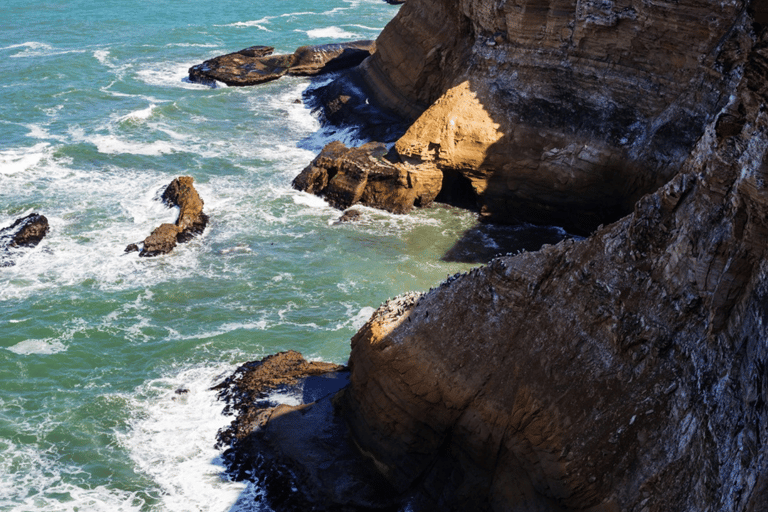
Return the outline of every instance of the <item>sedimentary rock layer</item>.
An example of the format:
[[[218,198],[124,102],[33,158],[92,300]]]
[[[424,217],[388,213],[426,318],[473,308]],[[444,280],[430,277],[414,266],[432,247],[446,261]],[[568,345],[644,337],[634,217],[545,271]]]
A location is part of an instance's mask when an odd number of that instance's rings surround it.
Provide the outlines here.
[[[741,80],[684,163],[678,175],[658,191],[639,199],[632,214],[579,242],[565,241],[537,252],[496,259],[487,266],[453,278],[426,294],[395,299],[379,309],[352,340],[351,384],[340,399],[354,442],[416,510],[593,511],[768,511],[768,372],[768,82],[768,36],[765,31],[746,55],[748,65],[732,72]],[[537,10],[520,30],[528,34],[532,23],[549,11]],[[623,19],[606,18],[593,12],[594,23],[623,23]]]
[[[676,2],[537,0],[491,2],[487,0],[418,0],[406,3],[377,39],[377,51],[359,66],[359,80],[338,96],[355,96],[358,82],[365,84],[362,96],[414,122],[394,146],[402,161],[439,168],[452,177],[443,183],[460,183],[489,219],[505,222],[526,221],[561,223],[584,232],[627,213],[641,196],[656,189],[675,174],[710,120],[727,102],[751,43],[752,18],[746,0],[683,0]]]
[[[336,141],[325,146],[320,154],[293,180],[293,186],[297,189],[323,196],[334,207],[345,209],[354,204],[361,203],[374,207],[386,209],[395,213],[406,213],[416,206],[426,206],[434,200],[440,188],[442,173],[436,169],[428,170],[423,167],[416,172],[403,165],[394,165],[385,158],[387,151],[386,145],[379,143],[369,143],[357,148],[347,148],[343,143]]]

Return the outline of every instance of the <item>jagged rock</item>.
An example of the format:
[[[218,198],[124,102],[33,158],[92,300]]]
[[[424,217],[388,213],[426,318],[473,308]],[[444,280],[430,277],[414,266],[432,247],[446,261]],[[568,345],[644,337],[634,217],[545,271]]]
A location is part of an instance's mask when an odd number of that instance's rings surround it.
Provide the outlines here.
[[[674,4],[651,2],[561,2],[557,0],[503,1],[491,5],[487,0],[418,0],[406,3],[377,39],[377,51],[354,71],[354,78],[341,77],[331,97],[360,97],[414,123],[394,147],[404,162],[427,165],[461,177],[444,183],[458,183],[489,219],[500,222],[556,223],[583,233],[628,213],[639,197],[656,189],[674,175],[710,120],[725,105],[751,42],[752,19],[745,0],[687,0]]]
[[[168,207],[180,207],[179,216],[174,224],[165,223],[154,229],[152,233],[143,241],[139,256],[144,257],[150,257],[171,252],[177,243],[183,243],[189,241],[195,236],[203,232],[209,220],[207,215],[203,211],[204,204],[193,185],[193,178],[189,176],[175,178],[162,193],[161,198]],[[137,244],[130,244],[125,249],[126,254],[140,249]]]
[[[325,146],[320,154],[293,180],[293,186],[297,189],[322,196],[334,207],[345,209],[358,203],[398,213],[408,212],[415,206],[425,206],[432,202],[439,192],[442,175],[439,171],[422,169],[414,173],[406,165],[394,165],[386,159],[387,149],[385,145],[380,143],[369,143],[357,148],[348,148],[341,142],[335,141]]]
[[[188,69],[190,81],[211,85],[218,81],[230,86],[250,86],[277,79],[284,75],[309,76],[335,71],[358,65],[375,50],[375,41],[357,41],[345,43],[337,43],[300,47],[292,55],[272,55],[274,47],[256,46],[207,60]]]
[[[535,252],[499,258],[489,265],[452,278],[428,293],[394,300],[380,308],[352,340],[351,385],[339,398],[355,443],[408,501],[411,510],[598,511],[765,511],[768,474],[768,206],[768,35],[765,31],[750,51],[744,50],[749,63],[735,73],[743,78],[720,113],[711,121],[674,180],[637,202],[633,213],[582,241],[568,240]]]
[[[11,254],[13,250],[19,248],[31,248],[37,246],[49,231],[49,225],[46,217],[36,213],[32,213],[24,217],[18,219],[9,226],[5,228],[0,229],[0,266],[10,266],[15,265]]]
[[[223,454],[230,474],[237,479],[258,479],[260,486],[266,489],[266,499],[272,508],[283,512],[312,510],[343,511],[359,510],[363,507],[380,509],[392,505],[394,495],[388,483],[362,460],[349,442],[345,426],[332,412],[331,396],[348,381],[345,367],[328,363],[308,362],[296,351],[288,351],[243,365],[224,381],[213,388],[219,390],[219,398],[228,403],[225,412],[238,412],[237,417],[229,427],[218,432],[219,444],[232,446]],[[293,406],[269,403],[269,391],[301,395],[301,405]],[[307,495],[296,488],[308,489]],[[309,486],[301,485],[311,481]]]

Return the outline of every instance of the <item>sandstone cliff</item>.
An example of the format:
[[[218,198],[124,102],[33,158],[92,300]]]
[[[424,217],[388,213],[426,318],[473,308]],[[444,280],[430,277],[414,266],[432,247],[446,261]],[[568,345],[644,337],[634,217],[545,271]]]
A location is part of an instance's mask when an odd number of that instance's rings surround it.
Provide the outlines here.
[[[397,298],[382,306],[352,340],[351,385],[340,398],[354,442],[416,510],[595,511],[768,511],[768,258],[768,36],[765,32],[743,56],[749,63],[730,72],[741,81],[684,162],[680,172],[660,190],[637,201],[632,214],[579,242],[568,241],[533,252],[496,259],[488,266],[454,278],[424,295]]]
[[[402,165],[442,170],[443,178],[432,194],[469,196],[489,219],[502,222],[528,221],[561,224],[582,232],[630,212],[636,200],[667,182],[675,174],[713,116],[727,103],[751,44],[752,17],[746,0],[682,0],[678,2],[562,0],[419,0],[406,3],[377,39],[377,51],[350,76],[340,78],[330,98],[325,98],[327,117],[338,117],[339,97],[353,110],[365,107],[369,100],[408,119],[411,127],[396,141],[395,152]]]

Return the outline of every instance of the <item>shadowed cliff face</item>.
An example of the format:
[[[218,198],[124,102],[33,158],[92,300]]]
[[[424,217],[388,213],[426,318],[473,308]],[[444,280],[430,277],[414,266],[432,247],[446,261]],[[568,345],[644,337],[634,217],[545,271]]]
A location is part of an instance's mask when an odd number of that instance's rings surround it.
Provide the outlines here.
[[[638,511],[701,510],[756,511],[768,509],[768,408],[768,122],[768,37],[764,34],[743,57],[748,64],[732,73],[740,80],[669,184],[638,201],[632,214],[581,242],[568,241],[531,253],[496,259],[488,266],[450,280],[426,294],[395,299],[382,306],[352,340],[351,384],[340,399],[354,441],[417,510],[571,510]]]
[[[668,181],[675,174],[713,116],[727,103],[751,44],[751,20],[743,0],[684,0],[680,2],[541,0],[459,0],[417,0],[406,3],[377,39],[377,52],[363,62],[359,69],[371,100],[414,121],[409,130],[396,142],[395,149],[404,165],[443,170],[445,185],[470,182],[476,203],[486,217],[499,222],[557,222],[583,233],[629,212],[637,199]]]

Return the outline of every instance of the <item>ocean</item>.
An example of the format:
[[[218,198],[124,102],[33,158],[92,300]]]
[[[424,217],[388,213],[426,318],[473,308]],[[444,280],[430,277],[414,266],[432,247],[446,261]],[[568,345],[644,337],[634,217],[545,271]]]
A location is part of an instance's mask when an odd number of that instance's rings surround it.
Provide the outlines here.
[[[473,213],[440,205],[400,216],[364,207],[359,222],[336,224],[340,213],[319,198],[291,189],[291,181],[331,139],[359,145],[352,132],[322,127],[300,100],[304,90],[326,80],[290,77],[251,88],[209,87],[184,81],[189,67],[206,59],[254,45],[273,45],[278,53],[292,53],[298,46],[374,38],[399,9],[380,0],[265,1],[248,4],[233,1],[3,0],[0,47],[0,228],[33,211],[47,216],[51,232],[38,247],[23,252],[14,266],[0,268],[0,511],[268,511],[256,498],[262,493],[258,483],[229,482],[214,444],[216,431],[230,423],[210,387],[243,362],[288,349],[300,350],[307,358],[345,363],[351,337],[385,299],[410,290],[425,290],[479,263],[445,257],[477,222]],[[123,253],[127,244],[142,241],[159,223],[175,221],[177,210],[164,207],[158,197],[175,176],[192,175],[211,221],[205,233],[167,255],[150,259]]]

